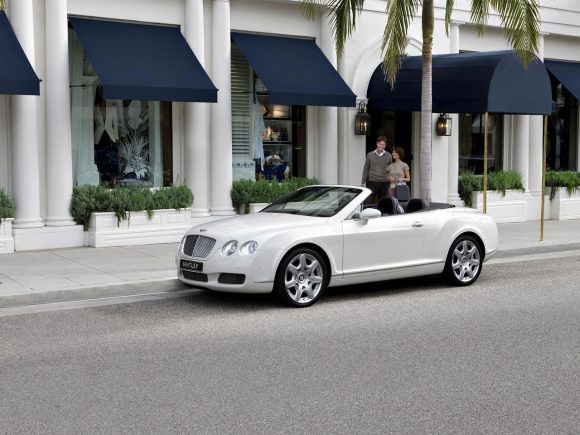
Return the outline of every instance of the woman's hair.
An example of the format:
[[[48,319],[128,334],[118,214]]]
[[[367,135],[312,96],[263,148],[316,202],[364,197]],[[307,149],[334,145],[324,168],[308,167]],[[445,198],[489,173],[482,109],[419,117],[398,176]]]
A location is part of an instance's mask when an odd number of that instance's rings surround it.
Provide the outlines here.
[[[387,140],[386,136],[378,136],[376,140],[376,143],[378,143],[382,141],[386,143],[384,144],[387,144]]]
[[[404,152],[403,148],[398,146],[394,146],[392,149],[392,151],[397,153],[399,155],[399,159],[402,160],[404,159]]]

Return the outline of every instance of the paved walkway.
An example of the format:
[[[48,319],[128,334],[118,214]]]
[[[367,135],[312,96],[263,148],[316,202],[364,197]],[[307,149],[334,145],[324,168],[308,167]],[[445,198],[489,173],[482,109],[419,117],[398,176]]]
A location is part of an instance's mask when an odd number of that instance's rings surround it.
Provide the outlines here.
[[[95,248],[88,247],[39,251],[19,252],[0,256],[0,308],[6,307],[119,296],[144,294],[184,290],[188,288],[177,280],[174,260],[177,244],[159,244],[129,247]],[[499,224],[500,244],[497,258],[565,251],[580,251],[580,220],[564,221],[545,221],[544,242],[539,242],[540,222]]]

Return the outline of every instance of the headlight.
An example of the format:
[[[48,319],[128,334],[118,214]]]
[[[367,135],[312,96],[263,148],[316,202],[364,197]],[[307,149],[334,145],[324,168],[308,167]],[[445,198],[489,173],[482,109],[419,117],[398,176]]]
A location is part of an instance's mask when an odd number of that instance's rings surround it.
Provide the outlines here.
[[[248,241],[241,246],[240,250],[240,254],[243,255],[250,255],[254,253],[257,249],[259,244],[255,241]]]
[[[238,241],[234,240],[233,240],[226,242],[222,248],[221,252],[223,256],[230,256],[235,253],[235,252],[238,248]]]

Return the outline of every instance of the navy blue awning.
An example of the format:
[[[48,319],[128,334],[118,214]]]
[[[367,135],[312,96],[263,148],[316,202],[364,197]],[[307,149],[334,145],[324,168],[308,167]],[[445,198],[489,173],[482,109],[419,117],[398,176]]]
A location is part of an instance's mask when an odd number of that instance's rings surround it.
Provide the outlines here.
[[[460,113],[547,114],[551,113],[551,87],[546,68],[536,56],[525,70],[514,52],[510,50],[505,51],[433,55],[433,112]],[[421,111],[421,72],[422,60],[420,56],[404,58],[393,91],[387,82],[381,64],[375,71],[370,81],[367,95],[370,110]]]
[[[271,103],[322,106],[347,107],[356,107],[356,96],[347,85],[313,40],[287,37],[260,35],[232,32],[230,36],[268,90]]]
[[[76,18],[69,19],[90,59],[103,86],[103,97],[109,99],[128,99],[164,101],[217,102],[217,90],[211,81],[177,27],[117,22]]]
[[[39,79],[33,69],[17,39],[4,11],[0,11],[0,59],[0,94],[27,95],[40,95]]]
[[[576,98],[580,100],[580,63],[561,61],[545,60],[544,62],[548,70],[572,93]]]

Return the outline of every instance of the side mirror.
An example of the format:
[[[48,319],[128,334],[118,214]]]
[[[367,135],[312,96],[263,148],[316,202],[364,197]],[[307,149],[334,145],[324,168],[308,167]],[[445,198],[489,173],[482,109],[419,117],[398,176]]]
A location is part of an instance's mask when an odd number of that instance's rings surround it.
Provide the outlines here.
[[[373,208],[367,208],[362,211],[359,215],[360,219],[366,220],[381,217],[382,213],[378,210]]]

